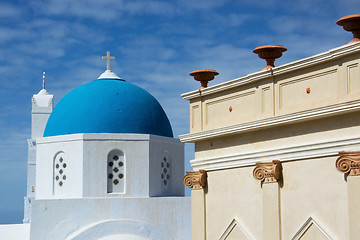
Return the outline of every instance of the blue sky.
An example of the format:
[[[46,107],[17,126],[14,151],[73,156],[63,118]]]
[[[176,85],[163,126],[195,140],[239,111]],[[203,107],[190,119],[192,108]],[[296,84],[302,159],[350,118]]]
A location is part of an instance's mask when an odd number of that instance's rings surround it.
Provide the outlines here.
[[[159,0],[57,0],[7,1],[1,0],[0,8],[0,141],[0,223],[22,222],[23,198],[26,193],[26,176],[27,144],[26,139],[30,138],[31,97],[42,88],[42,72],[46,71],[46,89],[55,96],[55,104],[71,90],[98,77],[106,68],[106,62],[100,59],[109,51],[117,58],[111,64],[111,69],[124,79],[145,89],[158,99],[167,113],[172,124],[175,135],[186,134],[189,128],[188,102],[181,98],[179,94],[199,88],[199,84],[188,75],[191,71],[205,68],[216,69],[220,74],[210,85],[233,79],[257,71],[265,66],[265,62],[251,52],[258,45],[275,44],[283,45],[289,49],[275,64],[279,65],[313,55],[342,45],[350,41],[352,36],[336,25],[336,21],[342,16],[359,13],[360,4],[359,0],[297,0],[291,1],[269,0],[198,0],[194,1],[182,0],[163,1]],[[189,162],[193,157],[193,147],[190,143],[186,148],[186,162],[189,169]]]

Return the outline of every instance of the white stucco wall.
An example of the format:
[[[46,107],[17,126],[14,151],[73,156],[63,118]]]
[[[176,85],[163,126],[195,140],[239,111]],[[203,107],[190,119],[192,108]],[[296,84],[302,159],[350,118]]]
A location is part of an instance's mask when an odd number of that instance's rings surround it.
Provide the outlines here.
[[[177,139],[145,134],[75,134],[42,138],[37,139],[37,156],[36,172],[37,190],[35,199],[32,206],[31,239],[73,240],[108,239],[135,239],[142,240],[146,239],[167,240],[172,239],[177,240],[190,239],[190,199],[184,197],[184,188],[182,182],[184,170],[184,144]],[[120,169],[124,175],[125,191],[121,193],[108,193],[108,155],[115,150],[121,152],[125,155],[121,158],[124,164]],[[66,163],[61,175],[54,166],[59,163],[57,153],[61,153],[63,160],[60,165]],[[54,186],[59,183],[54,176],[67,176],[60,190]],[[164,185],[164,176],[167,181]]]
[[[30,224],[9,224],[7,225],[0,225],[0,239],[5,240],[29,240],[30,238]]]
[[[164,197],[142,198],[127,198],[111,197],[107,198],[94,198],[51,200],[34,200],[32,211],[31,240],[46,239],[58,240],[71,239],[78,240],[83,239],[90,240],[95,239],[110,238],[117,235],[135,235],[146,239],[163,240],[178,240],[191,239],[190,220],[190,199],[187,197]]]
[[[42,138],[37,139],[36,172],[36,181],[37,189],[35,198],[38,199],[67,198],[82,197],[83,182],[82,178],[83,174],[83,143],[78,135],[69,137],[63,136],[58,137]],[[54,166],[54,158],[59,152],[63,152],[65,161],[67,165],[64,170],[67,177],[62,187],[64,190],[62,194],[58,196],[54,195],[54,186],[53,182],[54,174],[53,170]]]
[[[104,197],[108,195],[107,190],[107,155],[113,150],[121,150],[124,154],[125,167],[123,166],[124,173],[125,189],[124,193],[109,194],[125,197],[154,196],[184,196],[184,188],[182,184],[182,178],[184,170],[184,144],[177,139],[144,134],[75,134],[69,135],[41,138],[37,139],[37,186],[36,199],[68,198],[89,197]],[[59,196],[54,195],[55,182],[53,185],[54,174],[53,170],[54,164],[54,158],[58,152],[63,152],[66,165],[66,169],[63,169],[66,175],[66,179],[61,187],[64,189]],[[170,162],[169,170],[171,173],[170,180],[167,188],[162,187],[161,171],[164,169],[160,166],[164,156],[166,156]]]

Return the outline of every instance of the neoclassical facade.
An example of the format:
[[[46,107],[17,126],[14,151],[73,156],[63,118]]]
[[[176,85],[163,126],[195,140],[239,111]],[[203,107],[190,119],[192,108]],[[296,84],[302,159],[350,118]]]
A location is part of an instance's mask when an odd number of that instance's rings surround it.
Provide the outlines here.
[[[191,188],[192,226],[192,239],[201,240],[237,240],[241,239],[266,240],[293,239],[331,239],[352,240],[360,238],[360,92],[360,41],[353,42],[307,58],[276,67],[270,61],[265,69],[239,78],[183,94],[183,98],[190,101],[190,133],[180,136],[181,141],[195,143],[195,159],[190,162],[194,171],[188,172],[184,179],[184,184]],[[195,80],[209,81],[216,75],[216,71],[192,71],[202,76]],[[277,45],[278,51],[259,56],[266,59],[278,57],[287,49]],[[267,51],[274,46],[263,46]]]

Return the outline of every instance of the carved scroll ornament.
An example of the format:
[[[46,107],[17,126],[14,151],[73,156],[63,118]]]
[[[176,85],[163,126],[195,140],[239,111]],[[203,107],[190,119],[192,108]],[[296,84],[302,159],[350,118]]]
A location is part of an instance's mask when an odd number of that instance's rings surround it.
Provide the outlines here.
[[[282,169],[281,164],[279,160],[275,160],[271,162],[260,162],[256,163],[256,166],[253,172],[253,174],[254,178],[260,181],[264,181],[264,183],[270,183],[280,181],[281,177],[281,171]]]
[[[195,189],[193,190],[199,189],[203,189],[207,184],[207,174],[205,170],[201,170],[197,171],[186,171],[187,174],[185,175],[183,179],[183,184],[187,187]]]
[[[340,172],[349,174],[349,176],[355,176],[360,175],[360,151],[347,151],[349,152],[342,151],[344,152],[339,152],[340,156],[336,161],[336,167]]]

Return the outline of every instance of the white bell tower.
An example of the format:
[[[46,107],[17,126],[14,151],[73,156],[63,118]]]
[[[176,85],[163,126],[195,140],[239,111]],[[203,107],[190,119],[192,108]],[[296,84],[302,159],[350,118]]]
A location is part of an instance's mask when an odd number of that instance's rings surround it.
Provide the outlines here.
[[[48,93],[45,88],[45,71],[43,74],[43,83],[42,90],[38,94],[34,94],[32,98],[32,110],[31,133],[31,139],[28,139],[28,154],[27,187],[27,195],[24,199],[24,217],[23,222],[25,223],[29,222],[31,218],[30,214],[31,206],[31,202],[35,196],[36,186],[35,182],[36,174],[36,138],[39,138],[43,136],[44,130],[48,119],[54,107],[53,99],[53,95]]]

